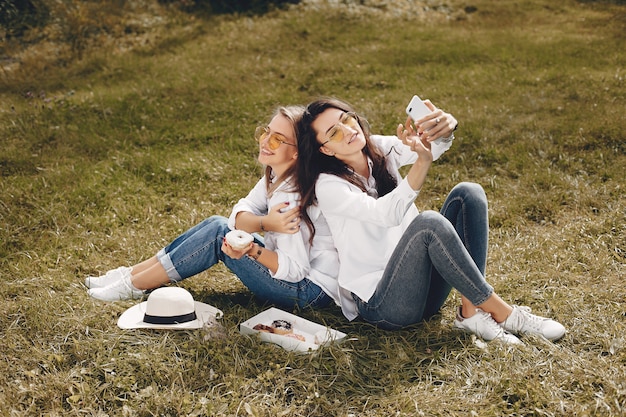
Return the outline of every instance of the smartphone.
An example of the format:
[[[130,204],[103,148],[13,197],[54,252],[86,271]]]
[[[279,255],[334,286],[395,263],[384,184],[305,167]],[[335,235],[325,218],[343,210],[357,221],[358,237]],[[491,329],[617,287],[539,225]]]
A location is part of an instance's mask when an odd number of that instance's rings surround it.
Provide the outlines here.
[[[413,121],[417,120],[432,112],[417,95],[414,95],[408,105],[406,109],[406,113],[411,117]]]

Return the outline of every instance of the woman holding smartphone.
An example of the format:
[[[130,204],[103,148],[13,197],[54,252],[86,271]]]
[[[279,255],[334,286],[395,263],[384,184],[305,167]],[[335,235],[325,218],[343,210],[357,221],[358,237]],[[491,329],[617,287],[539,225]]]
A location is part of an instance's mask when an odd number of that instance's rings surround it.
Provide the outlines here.
[[[316,231],[315,236],[311,236],[308,228],[299,228],[299,207],[289,208],[290,203],[301,199],[294,180],[297,151],[295,127],[303,112],[303,107],[291,106],[278,108],[267,126],[258,127],[255,136],[259,146],[258,162],[266,166],[265,174],[245,198],[241,199],[233,209],[229,219],[219,216],[212,216],[185,232],[151,258],[131,267],[116,268],[99,277],[88,277],[85,281],[90,296],[103,301],[111,301],[141,298],[145,291],[171,283],[176,283],[206,270],[221,261],[259,298],[282,307],[322,307],[338,299],[336,280],[338,270],[338,259],[327,224],[317,207],[307,213]],[[256,235],[254,241],[239,251],[226,242],[225,236],[233,228],[251,233],[264,231],[264,237]]]
[[[340,266],[338,281],[341,295],[340,304],[344,315],[351,320],[359,317],[384,329],[398,329],[424,320],[438,312],[454,287],[461,293],[461,302],[454,325],[488,340],[496,339],[509,343],[522,343],[515,335],[534,333],[555,341],[565,334],[565,328],[556,321],[531,314],[529,308],[509,305],[499,297],[485,279],[488,238],[487,199],[481,186],[471,183],[459,183],[447,197],[440,213],[432,211],[418,212],[414,202],[426,180],[427,173],[432,162],[450,146],[457,123],[455,118],[425,101],[431,112],[412,123],[410,118],[397,128],[397,136],[370,135],[366,121],[355,113],[350,104],[334,99],[320,99],[309,104],[299,124],[299,150],[298,179],[302,196],[302,211],[318,206],[327,221],[339,254]],[[404,179],[398,169],[406,164],[411,166]],[[302,219],[314,230],[311,220],[304,213]]]

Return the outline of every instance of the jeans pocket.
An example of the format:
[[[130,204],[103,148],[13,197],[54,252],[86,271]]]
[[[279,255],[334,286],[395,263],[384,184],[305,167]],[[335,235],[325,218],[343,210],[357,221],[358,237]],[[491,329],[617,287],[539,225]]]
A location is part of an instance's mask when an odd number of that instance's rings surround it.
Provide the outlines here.
[[[357,306],[359,314],[363,320],[369,323],[374,325],[379,328],[385,330],[398,330],[404,327],[404,325],[394,323],[387,318],[382,316],[378,310],[362,300],[357,296],[353,294],[353,298]]]

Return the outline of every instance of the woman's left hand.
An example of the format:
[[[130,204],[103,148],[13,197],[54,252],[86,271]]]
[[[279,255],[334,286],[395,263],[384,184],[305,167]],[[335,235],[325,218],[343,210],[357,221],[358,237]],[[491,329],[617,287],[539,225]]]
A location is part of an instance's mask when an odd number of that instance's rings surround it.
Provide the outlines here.
[[[446,138],[450,137],[458,125],[458,121],[450,114],[443,111],[435,106],[428,100],[424,100],[425,105],[433,111],[422,118],[417,120],[414,123],[409,117],[405,123],[405,129],[411,132],[416,132],[417,135],[429,142],[432,142],[440,138]]]

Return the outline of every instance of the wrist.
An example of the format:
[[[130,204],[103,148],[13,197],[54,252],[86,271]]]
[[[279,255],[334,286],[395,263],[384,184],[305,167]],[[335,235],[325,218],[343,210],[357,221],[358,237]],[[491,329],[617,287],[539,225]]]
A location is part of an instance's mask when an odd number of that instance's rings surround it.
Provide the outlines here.
[[[449,136],[445,138],[440,138],[441,142],[446,143],[452,142],[455,138],[454,134],[454,130]]]
[[[255,260],[259,260],[258,259],[262,253],[262,247],[259,245],[255,243],[252,247],[247,253],[247,257],[248,256]]]
[[[263,220],[265,216],[261,216],[260,219],[260,230],[263,232],[267,231],[266,230],[263,223]]]

